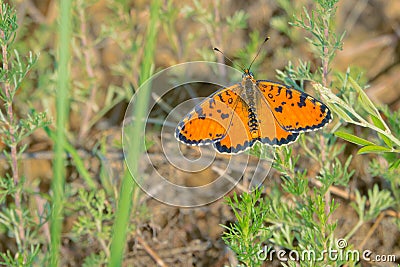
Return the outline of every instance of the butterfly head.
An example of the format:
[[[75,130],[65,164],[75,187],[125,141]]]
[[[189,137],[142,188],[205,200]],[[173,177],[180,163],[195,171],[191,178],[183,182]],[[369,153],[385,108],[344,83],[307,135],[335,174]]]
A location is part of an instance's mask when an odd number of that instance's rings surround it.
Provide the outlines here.
[[[244,72],[242,76],[243,80],[244,78],[248,78],[253,79],[254,77],[253,73],[248,69],[244,69]]]

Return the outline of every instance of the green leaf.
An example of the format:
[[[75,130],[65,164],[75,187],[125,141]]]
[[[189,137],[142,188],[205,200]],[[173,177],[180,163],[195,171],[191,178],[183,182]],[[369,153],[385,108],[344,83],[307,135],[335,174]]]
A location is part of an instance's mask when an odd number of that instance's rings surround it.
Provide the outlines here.
[[[388,208],[389,208],[395,204],[395,202],[391,195],[390,191],[384,189],[380,190],[377,184],[375,184],[372,190],[370,188],[368,191],[369,208],[365,215],[367,221],[368,220],[375,219],[379,214],[382,211]]]
[[[375,116],[371,116],[372,122],[373,120],[374,125],[383,130],[387,130],[386,129],[383,123],[379,118]]]
[[[395,170],[399,168],[400,166],[400,159],[397,159],[399,160],[393,162],[389,165],[389,169],[391,170]]]
[[[384,124],[381,119],[373,115],[371,115],[371,118],[374,124],[374,125],[383,130],[387,130]],[[393,145],[392,141],[385,135],[381,133],[378,132],[379,137],[383,140],[388,147],[392,147]]]
[[[393,151],[389,148],[381,146],[375,145],[371,145],[361,148],[358,152],[358,154],[373,153],[387,152],[391,152]]]
[[[369,141],[351,134],[341,131],[337,131],[333,134],[347,141],[358,145],[365,146],[376,146],[375,144]]]
[[[352,85],[359,95],[359,98],[361,105],[369,114],[377,116],[379,115],[377,110],[375,106],[366,94],[365,92],[355,80],[351,77],[349,77],[349,80]]]
[[[342,119],[346,122],[351,123],[355,121],[347,114],[347,112],[338,105],[331,104],[333,105],[329,105],[329,108],[333,110],[334,114],[335,113]]]

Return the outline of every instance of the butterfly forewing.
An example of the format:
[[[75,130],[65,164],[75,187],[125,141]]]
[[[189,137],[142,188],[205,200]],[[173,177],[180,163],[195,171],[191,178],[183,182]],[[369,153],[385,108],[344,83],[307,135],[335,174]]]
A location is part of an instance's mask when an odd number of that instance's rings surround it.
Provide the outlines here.
[[[239,85],[235,85],[224,89],[207,98],[184,117],[184,118],[178,125],[175,131],[175,137],[180,141],[186,144],[193,145],[211,144],[224,138],[229,127],[236,104],[237,106],[238,95],[233,90]]]
[[[319,129],[331,121],[331,113],[327,106],[313,97],[305,93],[283,84],[266,80],[257,80],[257,85],[261,92],[276,120],[283,130],[296,133],[311,131]]]

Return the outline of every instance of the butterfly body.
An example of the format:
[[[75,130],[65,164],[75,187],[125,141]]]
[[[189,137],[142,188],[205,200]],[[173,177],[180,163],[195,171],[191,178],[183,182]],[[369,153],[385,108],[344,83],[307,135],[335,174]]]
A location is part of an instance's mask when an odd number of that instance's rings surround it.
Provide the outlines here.
[[[254,76],[248,71],[244,73],[242,81],[239,87],[237,92],[239,96],[248,106],[248,124],[249,128],[252,138],[257,138],[259,129],[259,122],[257,114],[256,99],[257,101],[256,91],[254,87],[256,82],[253,77]]]
[[[251,72],[245,70],[241,82],[229,87],[221,89],[196,106],[192,111],[188,113],[178,125],[175,132],[175,137],[180,141],[188,145],[201,145],[212,144],[217,151],[221,153],[233,154],[242,152],[253,146],[255,142],[276,146],[286,145],[295,141],[301,132],[317,130],[331,121],[331,114],[328,108],[321,102],[310,96],[287,85],[267,80],[255,80]]]

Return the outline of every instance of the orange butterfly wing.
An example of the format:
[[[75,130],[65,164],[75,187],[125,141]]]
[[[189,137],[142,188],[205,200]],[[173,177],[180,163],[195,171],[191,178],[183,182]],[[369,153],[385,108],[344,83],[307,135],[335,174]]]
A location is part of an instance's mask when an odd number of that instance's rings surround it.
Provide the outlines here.
[[[236,106],[232,118],[231,124],[228,129],[226,136],[222,139],[214,143],[214,147],[221,153],[225,153],[234,154],[242,152],[253,146],[256,141],[266,144],[275,146],[279,146],[291,143],[295,141],[299,134],[288,132],[282,129],[278,123],[277,124],[274,117],[267,105],[266,101],[262,100],[263,96],[258,92],[256,92],[256,108],[255,112],[257,117],[258,125],[258,135],[252,136],[249,125],[249,107],[245,101],[239,96],[238,104]]]
[[[264,96],[257,92],[256,95],[258,99],[257,104],[257,111],[259,123],[259,140],[261,143],[276,146],[286,145],[296,141],[299,135],[298,133],[291,132],[283,130],[280,125],[275,119],[274,115],[268,106],[268,103],[264,100]]]
[[[249,119],[249,115],[248,106],[243,99],[238,96],[237,104],[234,109],[234,111],[227,133],[224,138],[214,143],[214,146],[217,151],[221,153],[236,154],[244,151],[251,147],[257,139],[253,139],[251,135],[250,130],[248,123]]]
[[[290,132],[297,133],[317,130],[330,122],[332,118],[331,113],[327,106],[306,93],[297,90],[284,84],[279,83],[266,80],[258,80],[257,85],[263,95],[275,118],[283,130]]]
[[[216,93],[209,97],[199,104],[190,112],[189,112],[177,126],[175,132],[175,137],[180,141],[189,145],[201,145],[213,143],[224,138],[231,122],[234,110],[238,102],[238,95],[233,91],[240,85],[235,85],[216,92]]]

